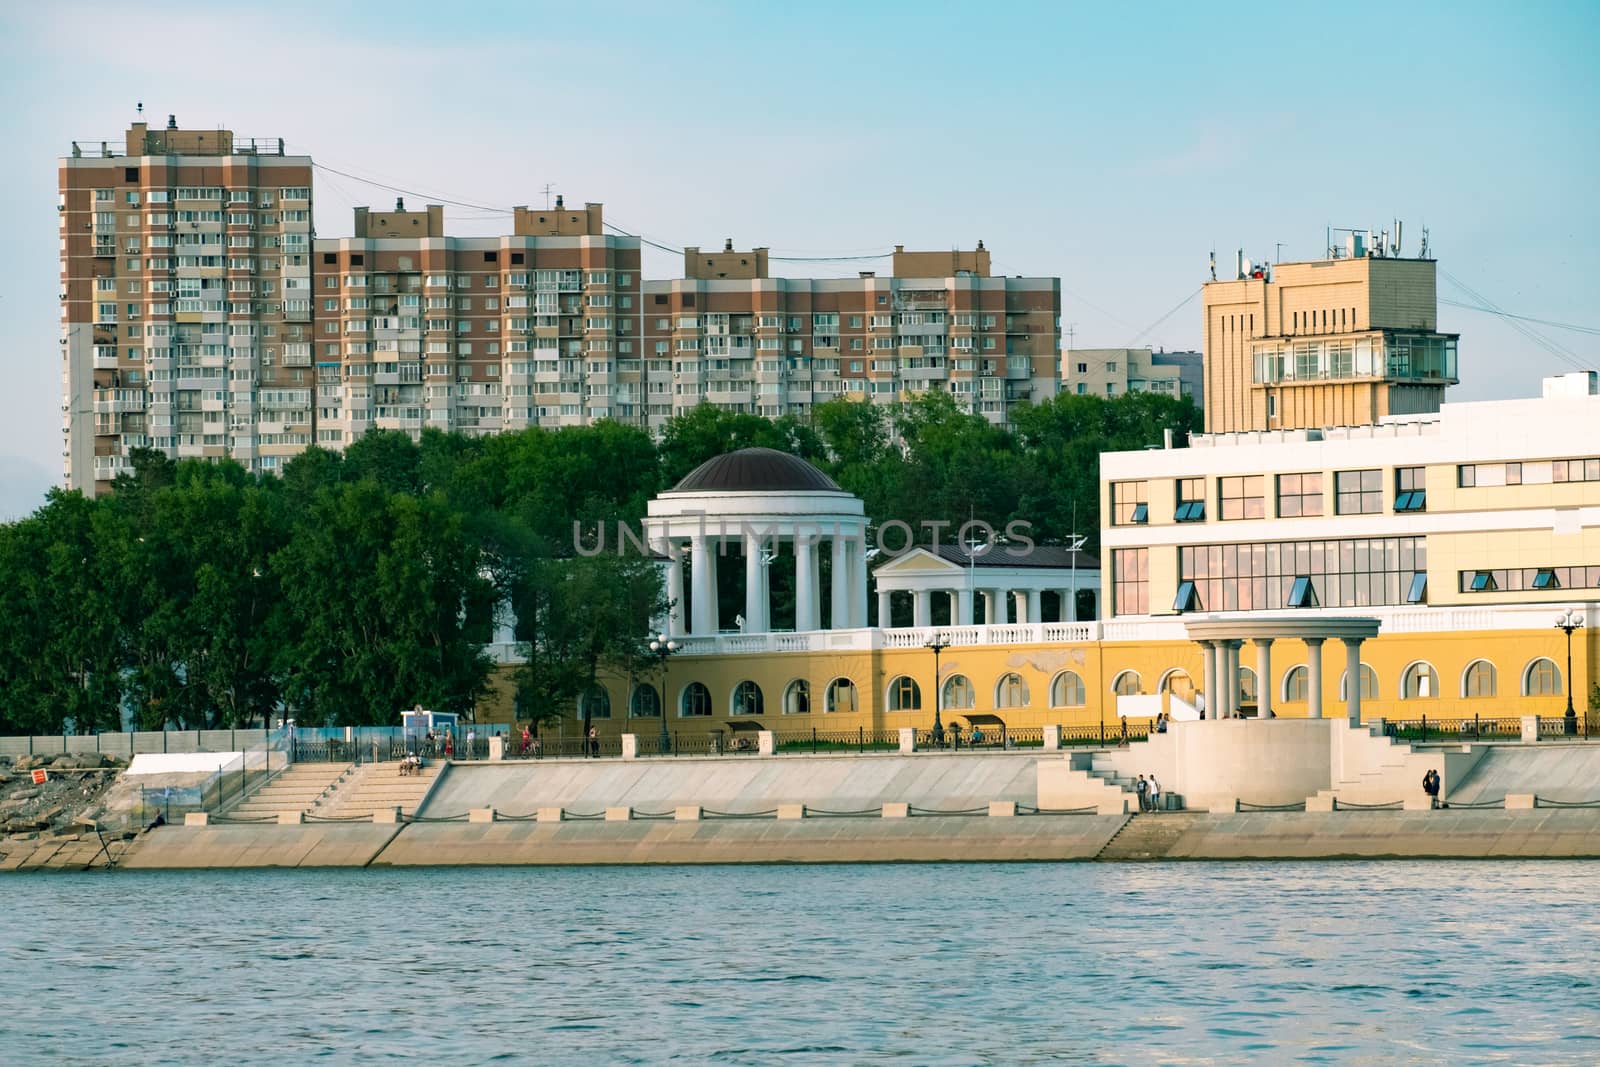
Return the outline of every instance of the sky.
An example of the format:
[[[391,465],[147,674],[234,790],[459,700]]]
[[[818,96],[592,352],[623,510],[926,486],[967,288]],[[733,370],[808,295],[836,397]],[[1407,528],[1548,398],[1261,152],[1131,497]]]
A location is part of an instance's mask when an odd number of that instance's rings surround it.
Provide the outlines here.
[[[669,247],[769,246],[775,256],[872,256],[907,249],[989,248],[996,273],[1060,277],[1064,345],[1200,348],[1199,289],[1211,250],[1226,271],[1238,249],[1257,262],[1320,257],[1328,226],[1404,230],[1403,254],[1416,254],[1424,225],[1441,269],[1440,298],[1526,317],[1516,320],[1441,302],[1439,328],[1461,332],[1459,401],[1537,394],[1541,377],[1600,363],[1600,64],[1600,4],[1585,2],[1211,6],[1187,4],[748,2],[458,4],[141,2],[135,19],[126,3],[55,2],[0,11],[1,210],[8,242],[0,276],[0,522],[30,512],[61,474],[56,163],[74,141],[122,140],[140,102],[147,121],[285,139],[288,151],[314,157],[317,235],[349,236],[353,206],[390,207],[399,186],[412,206],[441,197],[490,209],[447,208],[450,232],[466,237],[509,232],[511,205],[544,205],[547,185],[573,203],[603,201],[607,220]],[[886,259],[783,263],[786,275],[837,276],[889,266]],[[645,249],[645,277],[679,276],[682,258]]]

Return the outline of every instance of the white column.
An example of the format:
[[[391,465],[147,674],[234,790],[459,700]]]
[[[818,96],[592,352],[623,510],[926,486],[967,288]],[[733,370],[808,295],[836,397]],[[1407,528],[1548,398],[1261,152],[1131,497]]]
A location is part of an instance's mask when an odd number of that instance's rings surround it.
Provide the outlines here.
[[[1347,652],[1347,714],[1350,725],[1359,726],[1361,719],[1361,675],[1360,648],[1363,640],[1359,638],[1346,638],[1344,642]]]
[[[877,594],[878,610],[878,627],[883,628],[889,628],[892,624],[892,597],[890,592],[885,590],[879,590]]]
[[[865,532],[863,528],[861,538],[852,544],[851,549],[854,561],[854,576],[851,592],[854,611],[854,625],[859,628],[867,626],[867,601],[869,582],[869,570],[866,555],[866,547]]]
[[[817,615],[817,603],[815,595],[816,544],[803,531],[795,538],[796,577],[796,630],[802,632],[819,629]]]
[[[832,564],[830,629],[839,630],[848,628],[850,615],[850,582],[848,552],[848,543],[836,530],[832,540]]]
[[[1274,684],[1271,663],[1271,652],[1272,638],[1256,638],[1255,642],[1257,649],[1257,667],[1258,717],[1265,719],[1273,717],[1272,706]]]
[[[984,621],[986,625],[995,625],[997,621],[997,609],[1000,604],[1001,594],[999,590],[990,589],[983,591],[984,603]]]
[[[684,634],[684,562],[680,552],[670,550],[672,554],[668,569],[667,595],[670,602],[667,631],[670,637]]]
[[[1217,667],[1215,657],[1215,641],[1200,641],[1203,660],[1203,688],[1206,715],[1210,719],[1217,718]]]
[[[764,633],[769,629],[766,621],[767,607],[763,577],[764,568],[761,562],[764,540],[751,532],[747,532],[742,540],[745,560],[745,632]]]
[[[956,599],[956,616],[959,620],[959,625],[966,626],[972,625],[974,613],[973,594],[971,590],[964,588],[958,591]]]
[[[1234,641],[1224,640],[1218,644],[1219,667],[1218,690],[1219,701],[1218,718],[1234,718],[1237,706],[1237,677]]]
[[[693,584],[692,611],[692,632],[696,634],[714,634],[717,628],[711,555],[707,538],[703,535],[697,535],[691,539],[691,579]]]
[[[931,595],[929,591],[920,589],[913,592],[914,602],[913,625],[920,628],[925,628],[931,625]]]
[[[1041,592],[1036,589],[1026,591],[1027,613],[1027,622],[1031,624],[1043,623],[1042,612],[1042,603]]]
[[[1306,638],[1305,642],[1308,655],[1308,718],[1319,719],[1323,717],[1323,671],[1322,654],[1323,638]]]
[[[1010,596],[1016,621],[1019,624],[1028,622],[1026,610],[1026,594],[1021,591],[1008,591]]]

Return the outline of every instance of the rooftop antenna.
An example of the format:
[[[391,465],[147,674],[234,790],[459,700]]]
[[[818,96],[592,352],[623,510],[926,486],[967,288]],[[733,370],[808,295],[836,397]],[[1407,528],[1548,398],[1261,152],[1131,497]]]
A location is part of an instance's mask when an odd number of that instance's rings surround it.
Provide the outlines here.
[[[1069,323],[1067,329],[1069,344],[1069,351],[1074,348],[1075,328],[1075,323]]]
[[[1424,225],[1422,228],[1422,234],[1419,253],[1419,258],[1425,260],[1430,258],[1429,231],[1428,227]]]
[[[136,105],[136,113],[141,116],[143,112],[143,106],[142,101],[138,101]]]
[[[549,183],[546,183],[543,188],[546,201],[546,210],[550,210],[550,198],[553,188],[553,184]]]
[[[1214,248],[1209,255],[1210,276],[1212,281],[1217,280],[1216,271],[1216,258]]]
[[[1392,249],[1394,256],[1398,258],[1401,253],[1402,231],[1403,221],[1396,219],[1394,222],[1394,239]]]
[[[1282,252],[1283,242],[1275,242],[1275,262],[1282,262]]]

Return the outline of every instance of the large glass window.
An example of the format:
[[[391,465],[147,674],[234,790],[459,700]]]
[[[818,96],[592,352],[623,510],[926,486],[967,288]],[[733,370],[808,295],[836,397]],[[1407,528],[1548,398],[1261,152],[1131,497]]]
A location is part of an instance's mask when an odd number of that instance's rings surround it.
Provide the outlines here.
[[[1113,482],[1112,487],[1113,525],[1121,525],[1145,524],[1148,520],[1147,483],[1143,481]]]
[[[1232,476],[1219,478],[1220,519],[1227,520],[1263,518],[1265,514],[1264,505],[1264,476]]]
[[[1051,685],[1051,706],[1055,708],[1084,706],[1086,702],[1085,688],[1081,677],[1070,669],[1056,676]]]
[[[1148,563],[1148,549],[1138,548],[1134,549],[1117,549],[1112,552],[1113,572],[1114,613],[1118,615],[1149,614]]]
[[[1477,660],[1464,671],[1462,690],[1462,696],[1466,698],[1491,697],[1496,695],[1497,685],[1496,670],[1493,664],[1486,660]]]
[[[1319,516],[1323,514],[1322,477],[1320,472],[1277,475],[1278,515],[1283,518],[1292,517]]]
[[[746,680],[739,683],[733,694],[730,714],[734,716],[759,716],[763,714],[764,708],[763,694],[760,688],[754,681]]]
[[[1553,695],[1561,695],[1563,691],[1561,674],[1555,663],[1547,658],[1539,658],[1530,663],[1524,673],[1523,695],[1528,696]]]
[[[825,713],[852,713],[857,711],[857,691],[851,679],[841,677],[833,680],[829,685],[825,694]]]
[[[1009,673],[1000,680],[996,689],[995,708],[1017,708],[1029,706],[1029,693],[1027,685],[1018,674]]]
[[[1179,583],[1192,582],[1204,611],[1278,610],[1289,606],[1296,580],[1304,578],[1322,607],[1359,607],[1406,604],[1414,575],[1426,572],[1425,539],[1408,537],[1182,546],[1179,551]]]
[[[957,674],[952,676],[943,684],[942,707],[949,710],[968,710],[975,707],[975,690],[967,676]]]
[[[1335,472],[1336,514],[1378,514],[1382,512],[1382,487],[1381,470],[1368,470]]]
[[[1458,572],[1460,592],[1532,591],[1551,592],[1562,590],[1587,590],[1600,588],[1600,565],[1590,566],[1571,566],[1465,570]]]
[[[889,692],[889,710],[893,712],[920,710],[920,690],[915,680],[907,676],[899,676],[890,683]]]

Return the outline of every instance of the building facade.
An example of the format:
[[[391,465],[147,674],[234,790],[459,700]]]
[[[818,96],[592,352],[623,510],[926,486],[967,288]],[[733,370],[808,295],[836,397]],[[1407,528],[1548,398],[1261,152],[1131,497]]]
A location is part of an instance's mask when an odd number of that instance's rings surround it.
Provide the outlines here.
[[[1176,398],[1189,396],[1197,406],[1203,406],[1204,394],[1201,353],[1157,351],[1147,348],[1069,349],[1062,352],[1060,374],[1062,391],[1069,394],[1113,397],[1132,392],[1148,392]]]
[[[1447,386],[1457,383],[1456,350],[1458,336],[1436,330],[1436,264],[1430,259],[1404,259],[1373,254],[1353,241],[1348,255],[1323,260],[1253,268],[1241,258],[1235,280],[1211,281],[1203,285],[1205,394],[1205,428],[1210,433],[1365,425],[1389,415],[1437,412]]]
[[[132,449],[149,446],[179,457],[232,458],[255,470],[301,450],[312,438],[311,160],[284,154],[281,140],[244,139],[222,130],[186,131],[170,119],[165,130],[132,124],[123,143],[76,144],[59,166],[64,484],[91,493],[128,469]]]

